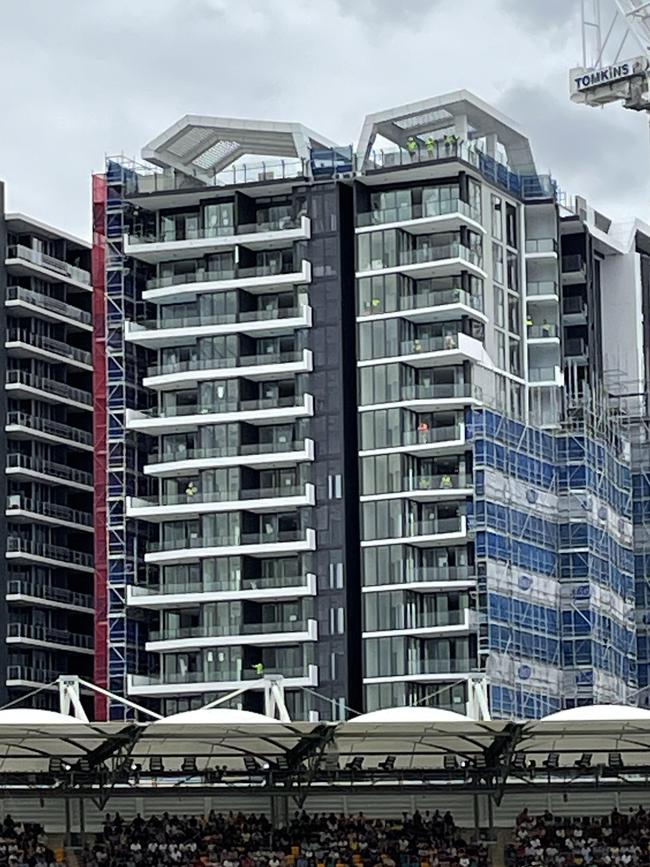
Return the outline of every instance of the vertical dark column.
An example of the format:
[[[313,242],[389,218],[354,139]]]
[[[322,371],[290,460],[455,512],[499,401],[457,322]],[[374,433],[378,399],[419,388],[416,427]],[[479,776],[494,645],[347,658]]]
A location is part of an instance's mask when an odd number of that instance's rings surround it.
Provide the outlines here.
[[[645,362],[645,409],[646,413],[650,413],[650,256],[641,253],[641,282],[642,302],[643,324],[643,354]]]
[[[318,578],[317,616],[319,635],[316,651],[320,677],[318,692],[338,702],[342,700],[355,710],[361,709],[361,630],[359,560],[356,406],[356,367],[353,263],[351,257],[353,239],[351,190],[332,181],[311,186],[308,194],[311,235],[307,256],[312,264],[312,280],[308,292],[314,316],[309,338],[314,367],[309,386],[315,401],[315,415],[311,427],[315,445],[313,479],[316,486],[316,505],[314,513],[317,547],[314,557],[314,570]],[[329,708],[323,703],[318,706],[322,716],[337,717],[334,705]]]
[[[7,399],[5,386],[7,362],[7,354],[5,349],[6,321],[6,297],[7,279],[5,263],[7,244],[7,231],[5,218],[4,185],[0,180],[0,303],[3,315],[0,319],[0,418],[0,466],[3,470],[0,475],[0,503],[6,503],[7,489],[6,474],[3,469],[6,467],[7,439],[4,420],[7,414]],[[6,682],[8,657],[6,640],[8,613],[8,606],[6,600],[7,574],[8,570],[6,557],[3,552],[0,568],[0,706],[8,701]],[[7,552],[7,523],[4,506],[1,511],[2,517],[0,524],[0,551]]]

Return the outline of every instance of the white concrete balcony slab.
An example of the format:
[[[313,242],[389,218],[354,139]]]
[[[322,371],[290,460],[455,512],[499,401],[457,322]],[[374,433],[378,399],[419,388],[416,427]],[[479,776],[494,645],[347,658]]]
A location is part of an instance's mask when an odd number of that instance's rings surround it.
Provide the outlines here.
[[[465,542],[468,537],[466,516],[462,515],[454,518],[448,518],[419,522],[414,522],[405,528],[403,535],[383,539],[367,540],[361,540],[361,548],[367,548],[378,547],[388,545],[410,545],[427,547]]]
[[[480,387],[465,383],[438,383],[429,385],[404,386],[400,391],[399,400],[389,401],[384,403],[363,405],[358,407],[359,413],[384,409],[401,408],[409,409],[416,412],[423,412],[452,409],[460,409],[469,405],[481,405],[483,401],[483,395]]]
[[[358,214],[355,232],[361,234],[380,230],[399,229],[415,234],[431,234],[435,232],[456,231],[463,226],[468,226],[478,233],[485,234],[485,229],[481,223],[480,211],[458,198],[449,201],[431,202],[420,205],[408,205]]]
[[[264,689],[264,678],[258,678],[256,674],[240,670],[232,673],[225,673],[223,680],[215,680],[215,675],[207,672],[186,672],[177,676],[163,675],[155,677],[136,675],[127,675],[127,693],[131,696],[166,696],[193,695],[216,692],[233,692],[240,689]],[[319,683],[319,674],[317,665],[307,665],[301,668],[279,671],[276,674],[283,674],[283,688],[288,689],[306,687],[317,687]]]
[[[425,502],[463,499],[472,495],[473,489],[471,477],[465,474],[451,473],[453,474],[430,474],[404,477],[401,481],[401,487],[400,491],[385,492],[360,496],[360,502],[374,502],[382,500],[393,500],[406,499],[418,502]]]
[[[395,310],[384,310],[381,297],[364,302],[357,318],[358,323],[398,318],[414,322],[429,323],[439,321],[448,321],[457,320],[464,316],[486,323],[488,319],[482,309],[482,299],[458,288],[405,294],[400,295],[397,301]]]
[[[204,256],[214,252],[222,252],[234,249],[238,244],[253,249],[269,249],[291,245],[294,241],[308,240],[311,236],[311,220],[305,215],[295,220],[288,217],[277,221],[219,229],[211,228],[197,229],[190,232],[186,238],[172,238],[163,234],[155,235],[124,235],[124,254],[150,263]]]
[[[315,619],[302,620],[233,625],[215,625],[170,629],[150,633],[150,639],[145,644],[145,650],[152,652],[160,652],[228,646],[235,646],[243,644],[260,647],[318,641],[318,625]]]
[[[127,497],[127,516],[156,523],[172,520],[197,518],[201,515],[245,510],[245,511],[262,513],[279,512],[315,505],[315,486],[309,482],[301,486],[280,487],[258,490],[245,490],[237,493],[225,491],[199,492],[192,496],[184,494],[171,496],[162,495],[148,498]]]
[[[221,601],[278,601],[315,596],[317,592],[317,578],[312,572],[302,576],[251,579],[241,578],[237,589],[218,589],[212,584],[166,583],[160,586],[133,585],[127,586],[127,606],[155,610],[183,608]]]
[[[358,368],[371,367],[387,364],[400,363],[408,364],[413,367],[428,368],[439,366],[459,365],[468,360],[491,367],[492,363],[481,341],[462,333],[456,333],[443,336],[426,338],[403,341],[399,349],[401,353],[394,356],[378,357],[358,362]]]
[[[162,478],[190,474],[205,469],[242,466],[254,468],[285,468],[314,460],[314,440],[308,438],[294,443],[267,443],[243,444],[238,446],[209,448],[188,450],[182,454],[178,452],[163,453],[158,460],[144,467],[144,474]]]
[[[125,339],[130,342],[147,348],[158,349],[179,345],[186,345],[191,341],[204,337],[234,334],[244,334],[256,337],[270,337],[312,326],[312,307],[305,303],[298,307],[274,310],[243,311],[237,314],[227,314],[211,317],[191,316],[164,321],[152,320],[144,322],[125,322]]]
[[[314,529],[308,528],[304,530],[266,534],[243,534],[238,537],[211,537],[203,538],[197,537],[171,542],[155,543],[145,555],[145,562],[166,565],[196,562],[201,559],[225,556],[279,557],[316,550],[316,534]]]
[[[261,425],[273,425],[300,418],[313,416],[314,410],[313,394],[281,399],[266,399],[238,402],[236,407],[225,406],[223,410],[217,412],[211,407],[177,407],[173,409],[142,411],[126,409],[126,425],[128,429],[158,435],[187,431],[202,425],[226,424],[232,422],[244,422]]]
[[[165,278],[165,285],[156,285],[156,281],[150,282],[151,287],[142,292],[143,300],[158,303],[181,302],[205,293],[238,289],[245,289],[252,292],[258,291],[263,292],[277,287],[301,285],[310,283],[312,274],[311,263],[307,260],[302,260],[299,270],[287,272],[277,272],[272,266],[261,266],[249,268],[240,268],[235,272],[213,274],[209,273],[198,273],[189,277]]]
[[[193,359],[186,361],[170,362],[148,368],[150,374],[143,379],[143,387],[164,391],[179,389],[205,381],[237,378],[241,377],[257,381],[265,381],[284,378],[288,376],[313,371],[313,354],[308,348],[301,351],[217,359]]]

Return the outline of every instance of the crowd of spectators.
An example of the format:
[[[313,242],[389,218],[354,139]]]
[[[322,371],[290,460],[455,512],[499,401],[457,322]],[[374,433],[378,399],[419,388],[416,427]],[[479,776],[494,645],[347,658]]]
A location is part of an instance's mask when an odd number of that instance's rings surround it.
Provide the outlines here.
[[[53,867],[57,864],[61,867],[65,867],[65,862],[57,859],[53,850],[49,847],[48,838],[41,825],[33,823],[16,823],[11,816],[7,815],[0,823],[0,867]]]
[[[625,814],[614,809],[609,816],[568,818],[555,816],[549,812],[537,817],[531,816],[526,808],[518,817],[514,840],[506,851],[506,867],[582,867],[587,864],[596,867],[636,867],[640,865],[650,865],[650,815],[642,806]]]
[[[266,815],[223,813],[212,812],[206,816],[197,817],[162,815],[144,819],[139,816],[127,823],[117,814],[106,816],[103,833],[93,847],[84,853],[84,867],[228,867],[487,867],[487,853],[482,846],[467,843],[462,839],[450,813],[417,813],[393,820],[371,819],[360,813],[353,816],[297,813],[285,827],[273,827]]]

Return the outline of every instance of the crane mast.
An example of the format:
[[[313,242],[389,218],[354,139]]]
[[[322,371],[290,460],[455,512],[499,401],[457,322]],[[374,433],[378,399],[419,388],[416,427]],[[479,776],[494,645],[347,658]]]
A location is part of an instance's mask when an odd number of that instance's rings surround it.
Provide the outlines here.
[[[581,0],[582,36],[582,66],[572,69],[570,73],[571,100],[594,107],[601,107],[613,102],[621,102],[626,109],[650,112],[650,2],[646,0]]]

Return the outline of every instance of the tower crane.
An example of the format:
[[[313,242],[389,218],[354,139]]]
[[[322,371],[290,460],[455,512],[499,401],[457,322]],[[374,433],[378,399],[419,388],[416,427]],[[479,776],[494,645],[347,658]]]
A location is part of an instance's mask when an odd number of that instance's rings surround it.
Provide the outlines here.
[[[626,109],[650,112],[650,2],[646,0],[581,0],[582,35],[583,49],[582,66],[571,70],[570,75],[571,100],[594,107],[601,107],[613,102],[621,102]]]

